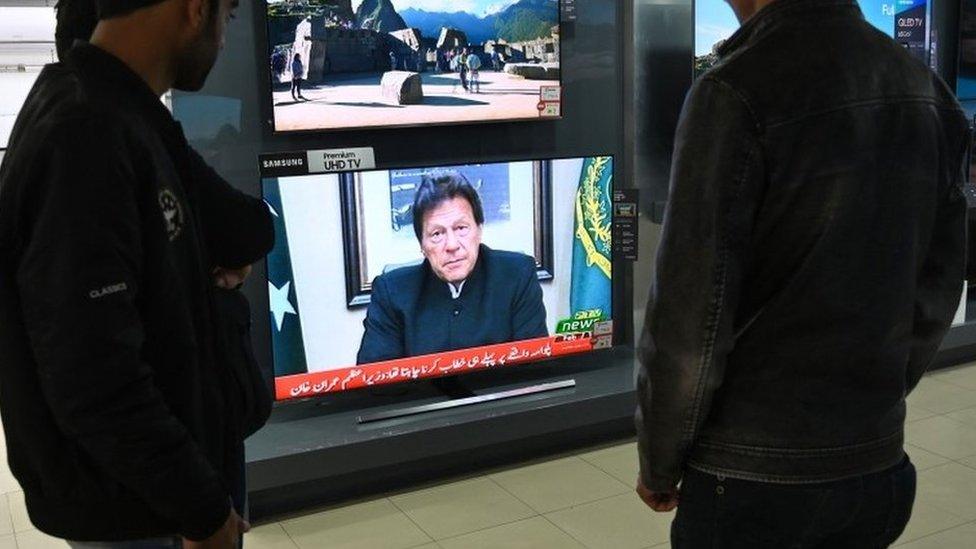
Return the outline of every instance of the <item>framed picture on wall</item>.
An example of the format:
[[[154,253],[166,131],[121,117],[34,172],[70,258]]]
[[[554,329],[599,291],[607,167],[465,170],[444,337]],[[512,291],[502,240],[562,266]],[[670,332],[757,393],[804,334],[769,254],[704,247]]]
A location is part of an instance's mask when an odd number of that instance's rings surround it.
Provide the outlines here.
[[[378,276],[395,268],[418,264],[424,260],[414,228],[413,201],[420,183],[426,175],[449,172],[459,173],[478,191],[484,212],[483,243],[492,248],[520,252],[535,258],[539,280],[553,279],[552,178],[550,161],[524,161],[346,173],[340,176],[341,205],[343,224],[343,245],[345,258],[347,306],[353,308],[369,304],[372,281]]]

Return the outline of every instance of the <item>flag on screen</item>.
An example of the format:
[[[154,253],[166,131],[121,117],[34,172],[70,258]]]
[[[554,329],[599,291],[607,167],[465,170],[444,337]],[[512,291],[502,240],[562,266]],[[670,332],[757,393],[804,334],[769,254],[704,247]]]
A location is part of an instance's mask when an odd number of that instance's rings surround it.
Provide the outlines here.
[[[593,157],[584,160],[575,200],[575,223],[570,304],[573,315],[586,311],[599,310],[604,318],[611,319],[611,265],[612,203],[611,198],[613,171],[613,157]]]
[[[307,372],[307,367],[303,335],[296,294],[292,265],[289,253],[285,216],[278,179],[270,178],[263,182],[265,201],[271,211],[275,232],[275,246],[267,257],[267,269],[273,362],[275,376],[298,374]]]

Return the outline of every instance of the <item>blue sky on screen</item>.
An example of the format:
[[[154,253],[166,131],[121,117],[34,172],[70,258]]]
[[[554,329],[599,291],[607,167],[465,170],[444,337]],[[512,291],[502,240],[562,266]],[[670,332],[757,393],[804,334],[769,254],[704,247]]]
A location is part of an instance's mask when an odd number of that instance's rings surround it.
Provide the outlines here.
[[[730,6],[723,0],[697,0],[695,6],[696,27],[695,48],[696,57],[710,53],[714,44],[718,41],[729,37],[738,29],[739,24]],[[912,7],[924,4],[927,0],[857,0],[867,21],[887,34],[892,35],[894,31],[894,13],[906,11]]]
[[[695,5],[695,27],[696,31],[695,42],[695,55],[698,56],[710,53],[714,44],[719,41],[729,37],[738,29],[739,23],[729,4],[724,0],[696,0]]]
[[[509,5],[514,4],[516,0],[392,0],[393,5],[400,11],[408,8],[412,8],[426,11],[449,12],[457,12],[462,11],[482,16],[500,11]],[[354,11],[362,1],[362,0],[352,0]]]

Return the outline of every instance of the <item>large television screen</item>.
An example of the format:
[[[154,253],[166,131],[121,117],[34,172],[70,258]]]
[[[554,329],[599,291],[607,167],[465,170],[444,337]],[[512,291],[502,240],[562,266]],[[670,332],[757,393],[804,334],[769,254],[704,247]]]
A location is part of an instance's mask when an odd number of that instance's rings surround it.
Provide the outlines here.
[[[277,241],[267,263],[276,399],[281,400],[311,397],[359,388],[495,369],[613,346],[612,283],[613,157],[594,157],[396,169],[310,175],[262,176],[263,195],[274,215]],[[261,159],[263,165],[287,166],[290,162]]]
[[[267,0],[268,55],[274,130],[278,132],[313,131],[553,118],[561,116],[560,71],[560,12],[558,0],[467,0],[463,2],[432,2],[424,0]]]
[[[866,20],[877,29],[891,37],[921,60],[928,64],[930,25],[927,0],[857,0]],[[697,76],[718,62],[715,48],[729,38],[739,27],[739,23],[730,6],[723,0],[695,0],[695,71]]]

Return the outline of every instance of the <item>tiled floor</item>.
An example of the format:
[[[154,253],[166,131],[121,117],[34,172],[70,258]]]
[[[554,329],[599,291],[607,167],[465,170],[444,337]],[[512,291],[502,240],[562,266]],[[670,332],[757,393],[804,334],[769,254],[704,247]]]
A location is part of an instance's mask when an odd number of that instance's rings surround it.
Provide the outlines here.
[[[246,536],[247,549],[391,549],[568,548],[614,549],[668,547],[671,515],[654,514],[632,493],[637,471],[635,444],[629,440],[624,442],[458,479],[306,513],[259,526]],[[951,549],[976,547],[976,364],[929,374],[909,399],[908,450],[919,472],[918,495],[911,523],[897,546],[906,549]],[[35,531],[27,517],[22,494],[3,461],[0,476],[0,549],[64,548],[66,544]]]

